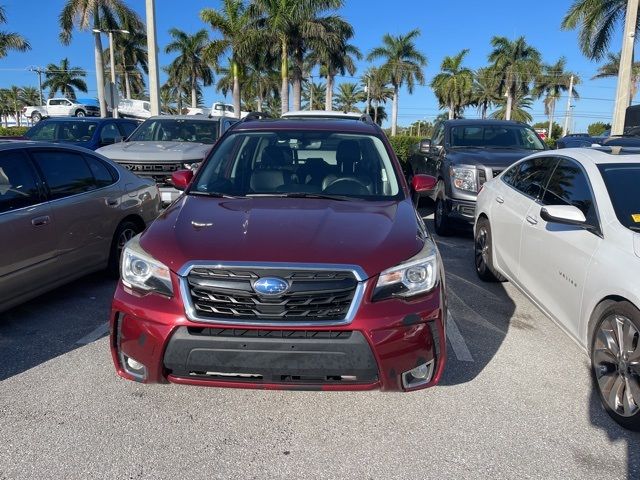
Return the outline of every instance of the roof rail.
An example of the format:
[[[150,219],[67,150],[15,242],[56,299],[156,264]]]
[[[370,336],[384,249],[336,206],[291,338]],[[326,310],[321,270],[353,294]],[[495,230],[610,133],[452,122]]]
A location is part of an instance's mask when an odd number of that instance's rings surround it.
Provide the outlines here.
[[[265,112],[262,112],[254,111],[249,113],[239,121],[241,122],[245,122],[250,120],[254,120],[266,118],[273,118],[269,113]]]

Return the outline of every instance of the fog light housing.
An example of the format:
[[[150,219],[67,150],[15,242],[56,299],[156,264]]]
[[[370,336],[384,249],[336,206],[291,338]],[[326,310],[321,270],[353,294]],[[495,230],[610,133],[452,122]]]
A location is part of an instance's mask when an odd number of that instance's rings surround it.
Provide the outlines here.
[[[430,382],[434,371],[434,360],[421,364],[414,368],[402,374],[402,380],[403,388],[408,389],[415,388],[426,384]]]
[[[121,362],[123,369],[137,381],[144,381],[147,376],[147,370],[145,365],[131,357],[121,352]]]

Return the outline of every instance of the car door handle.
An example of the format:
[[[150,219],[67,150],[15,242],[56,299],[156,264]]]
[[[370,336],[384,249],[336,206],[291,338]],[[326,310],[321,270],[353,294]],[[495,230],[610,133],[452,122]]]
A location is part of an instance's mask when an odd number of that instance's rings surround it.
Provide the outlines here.
[[[497,196],[495,200],[496,200],[497,203],[502,204],[504,203],[504,198],[501,196]]]
[[[37,217],[32,219],[31,222],[33,226],[42,226],[46,225],[50,223],[50,217],[48,216],[40,216],[42,217]]]
[[[538,223],[537,219],[531,216],[532,215],[527,215],[526,218],[527,222],[532,225],[536,225]]]

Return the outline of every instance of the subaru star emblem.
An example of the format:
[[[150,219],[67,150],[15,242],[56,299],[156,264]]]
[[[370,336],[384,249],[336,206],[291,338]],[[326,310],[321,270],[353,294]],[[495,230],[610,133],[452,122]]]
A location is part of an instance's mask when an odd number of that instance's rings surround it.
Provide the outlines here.
[[[253,283],[253,287],[254,291],[261,295],[268,296],[275,296],[280,295],[284,293],[288,290],[290,286],[288,282],[280,278],[274,277],[265,277],[260,279]]]

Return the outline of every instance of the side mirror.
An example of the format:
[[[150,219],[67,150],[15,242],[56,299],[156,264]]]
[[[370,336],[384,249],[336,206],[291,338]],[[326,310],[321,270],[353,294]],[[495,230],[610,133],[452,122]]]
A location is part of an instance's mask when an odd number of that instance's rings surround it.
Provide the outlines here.
[[[177,190],[185,190],[192,180],[194,176],[194,172],[191,170],[180,170],[173,173],[171,177],[173,185]]]
[[[586,218],[582,211],[575,206],[567,205],[550,205],[541,208],[540,217],[547,222],[569,225],[582,226],[586,223]]]
[[[424,139],[419,142],[419,152],[422,153],[426,154],[430,152],[431,150],[431,140],[429,139]]]
[[[419,193],[424,193],[433,191],[435,189],[438,182],[436,178],[432,176],[428,175],[421,174],[417,174],[413,176],[412,183],[412,188],[414,192]]]

